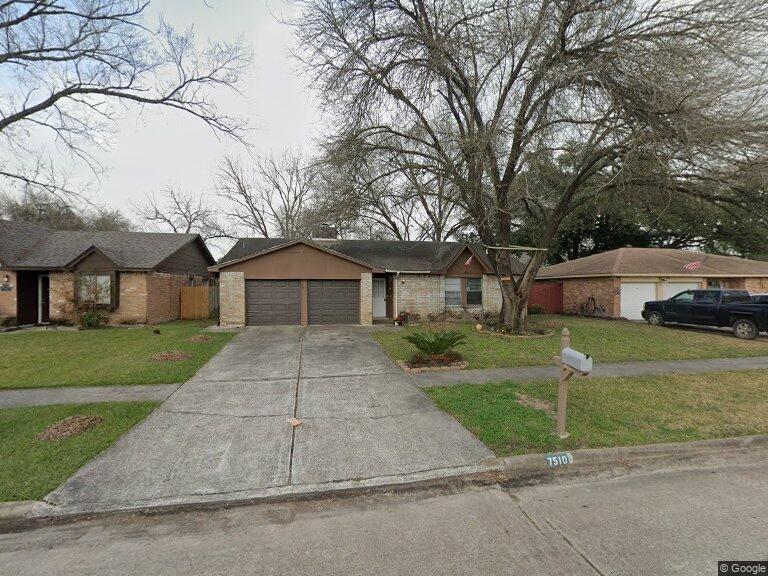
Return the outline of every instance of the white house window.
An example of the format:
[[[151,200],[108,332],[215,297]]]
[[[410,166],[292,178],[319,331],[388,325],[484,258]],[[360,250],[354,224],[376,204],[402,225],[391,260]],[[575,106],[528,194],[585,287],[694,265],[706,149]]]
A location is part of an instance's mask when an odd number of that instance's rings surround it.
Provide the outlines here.
[[[468,306],[482,306],[482,278],[471,278],[467,278],[466,293],[466,301]]]
[[[82,303],[89,303],[103,305],[110,305],[112,297],[112,277],[109,275],[95,275],[85,274],[79,276],[78,291],[78,300]]]
[[[447,307],[452,306],[459,307],[462,305],[461,290],[461,278],[445,278],[445,304]]]

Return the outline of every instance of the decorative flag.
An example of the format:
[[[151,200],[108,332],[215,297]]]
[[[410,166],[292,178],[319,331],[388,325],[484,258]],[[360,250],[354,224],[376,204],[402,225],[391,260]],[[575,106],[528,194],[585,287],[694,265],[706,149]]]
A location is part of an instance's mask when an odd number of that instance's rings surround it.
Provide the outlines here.
[[[474,255],[471,255],[466,261],[464,264],[464,267],[467,268],[470,266],[474,258]]]
[[[690,272],[696,271],[702,267],[702,262],[698,261],[696,261],[687,264],[683,266],[683,270]]]

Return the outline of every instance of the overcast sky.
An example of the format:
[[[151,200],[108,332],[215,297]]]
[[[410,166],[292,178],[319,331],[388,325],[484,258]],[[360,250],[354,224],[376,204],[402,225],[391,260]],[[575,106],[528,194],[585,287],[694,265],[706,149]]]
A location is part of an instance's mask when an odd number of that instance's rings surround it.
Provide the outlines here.
[[[300,146],[310,150],[312,137],[318,133],[319,116],[311,102],[311,96],[289,55],[293,40],[291,29],[274,17],[290,15],[290,10],[283,2],[274,0],[208,0],[207,4],[202,0],[154,0],[148,18],[154,19],[162,12],[163,17],[178,29],[193,25],[198,39],[232,40],[243,34],[253,50],[254,58],[250,71],[241,86],[242,96],[222,92],[216,99],[224,113],[247,118],[253,128],[249,138],[257,153]],[[231,142],[221,141],[200,121],[178,112],[144,109],[140,114],[134,110],[120,120],[112,147],[95,154],[106,170],[91,196],[99,203],[129,211],[131,201],[139,202],[147,194],[169,185],[195,193],[210,193],[217,164],[225,153],[245,154]],[[82,177],[90,176],[83,166]]]

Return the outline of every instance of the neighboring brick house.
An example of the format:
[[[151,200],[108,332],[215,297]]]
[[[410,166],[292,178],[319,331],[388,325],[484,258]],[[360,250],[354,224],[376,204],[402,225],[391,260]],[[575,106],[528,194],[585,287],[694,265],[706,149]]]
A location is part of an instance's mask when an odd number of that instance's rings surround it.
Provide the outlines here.
[[[643,305],[646,301],[666,299],[686,290],[702,288],[722,288],[745,289],[753,293],[768,292],[768,262],[682,250],[671,249],[626,247],[546,267],[537,275],[537,285],[543,281],[562,284],[563,312],[578,313],[591,308],[606,316],[640,319]]]
[[[376,319],[392,319],[405,310],[424,316],[447,309],[496,312],[501,309],[501,291],[482,245],[454,242],[411,242],[325,239],[313,241],[257,238],[243,238],[210,271],[219,273],[221,322],[226,325],[343,323],[370,324]]]
[[[13,318],[21,325],[70,320],[73,307],[85,300],[109,311],[110,323],[157,323],[177,319],[179,315],[181,286],[209,281],[213,276],[207,269],[215,262],[199,235],[193,234],[122,232],[56,231],[21,222],[0,221],[0,318]]]

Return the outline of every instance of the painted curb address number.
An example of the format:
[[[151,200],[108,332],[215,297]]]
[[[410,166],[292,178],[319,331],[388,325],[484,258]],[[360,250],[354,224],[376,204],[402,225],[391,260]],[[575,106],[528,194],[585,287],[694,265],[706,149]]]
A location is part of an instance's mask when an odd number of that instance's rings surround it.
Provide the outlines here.
[[[573,455],[569,452],[561,452],[559,453],[547,454],[545,457],[545,461],[548,467],[559,467],[571,464],[573,463]]]

